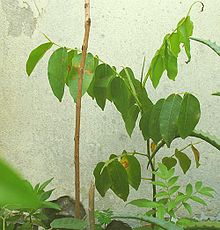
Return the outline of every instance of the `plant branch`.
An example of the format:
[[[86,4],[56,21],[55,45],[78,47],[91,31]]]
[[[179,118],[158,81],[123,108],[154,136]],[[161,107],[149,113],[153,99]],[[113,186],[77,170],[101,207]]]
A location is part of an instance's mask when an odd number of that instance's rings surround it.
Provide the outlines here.
[[[149,159],[149,161],[147,165],[147,167],[148,169],[151,163],[152,165],[152,161],[156,154],[165,144],[166,143],[162,140],[157,146],[156,148],[152,153]]]
[[[220,150],[220,144],[216,142],[216,141],[212,139],[207,136],[206,136],[199,132],[193,131],[193,133],[189,136],[195,137],[201,139],[205,141],[219,150]]]
[[[80,128],[81,108],[82,86],[86,59],[89,37],[91,23],[90,14],[90,0],[85,0],[85,29],[83,42],[82,49],[82,56],[80,64],[79,76],[78,83],[78,88],[76,106],[76,114],[75,135],[75,139],[74,137],[75,143],[74,155],[75,171],[75,195],[76,205],[75,209],[76,213],[76,218],[80,218],[80,171],[79,152],[79,148],[80,132]]]
[[[205,135],[204,135],[200,132],[193,131],[191,135],[189,136],[194,137],[195,137],[203,140],[219,150],[220,150],[220,144],[215,140],[214,140],[209,137]],[[152,153],[148,163],[147,167],[148,169],[153,159],[157,153],[165,144],[166,143],[162,140],[157,146],[157,147],[153,153]],[[178,138],[179,138],[179,136],[175,137]]]

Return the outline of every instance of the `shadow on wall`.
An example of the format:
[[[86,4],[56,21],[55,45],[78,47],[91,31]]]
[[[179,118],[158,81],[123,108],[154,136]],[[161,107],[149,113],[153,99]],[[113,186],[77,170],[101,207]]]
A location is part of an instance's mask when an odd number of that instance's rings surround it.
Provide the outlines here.
[[[19,36],[23,33],[27,36],[31,37],[36,28],[37,20],[34,16],[33,12],[29,4],[25,2],[25,3],[22,4],[25,6],[20,6],[18,0],[1,0],[1,2],[2,8],[5,13],[6,19],[9,24],[8,27],[8,35],[15,37]]]

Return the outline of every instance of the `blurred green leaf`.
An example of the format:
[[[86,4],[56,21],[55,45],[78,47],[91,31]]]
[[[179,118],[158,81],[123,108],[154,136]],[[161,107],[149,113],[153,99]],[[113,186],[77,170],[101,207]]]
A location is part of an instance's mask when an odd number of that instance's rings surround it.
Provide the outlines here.
[[[135,199],[137,200],[133,200],[128,203],[128,204],[136,206],[140,208],[156,208],[161,206],[161,204],[157,203],[147,199]]]
[[[211,94],[215,96],[220,96],[220,92],[216,92],[216,93]]]
[[[206,202],[202,199],[199,197],[195,196],[191,196],[190,199],[194,201],[203,205],[207,206]]]
[[[62,229],[60,228],[64,229],[68,229],[81,230],[85,229],[85,228],[87,225],[87,221],[81,220],[74,218],[61,218],[59,219],[55,219],[51,224],[51,228]]]
[[[190,184],[187,184],[186,189],[186,195],[190,197],[192,195],[193,191],[193,189],[192,184],[188,183]]]
[[[179,176],[175,176],[171,178],[170,178],[168,182],[168,185],[169,187],[174,185],[178,180]]]
[[[187,210],[190,215],[192,215],[192,210],[191,205],[187,203],[183,203],[184,208]]]
[[[36,208],[40,206],[40,202],[33,190],[33,188],[28,185],[21,177],[4,162],[0,159],[0,205],[12,205],[17,206],[20,208]]]

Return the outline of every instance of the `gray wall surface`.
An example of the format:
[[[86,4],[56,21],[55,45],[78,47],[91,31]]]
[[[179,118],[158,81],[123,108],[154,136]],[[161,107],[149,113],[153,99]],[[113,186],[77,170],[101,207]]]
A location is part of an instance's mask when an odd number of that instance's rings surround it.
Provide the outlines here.
[[[0,154],[34,184],[43,180],[54,177],[52,186],[57,188],[53,197],[66,194],[74,196],[74,189],[73,153],[75,108],[72,100],[67,90],[62,104],[53,96],[47,78],[47,60],[50,53],[40,63],[29,80],[25,72],[25,64],[30,51],[41,43],[46,41],[42,34],[47,34],[50,38],[58,43],[71,47],[81,47],[83,32],[84,11],[82,0],[0,0],[0,137]],[[108,63],[117,67],[129,65],[139,77],[143,56],[147,55],[147,66],[160,45],[165,34],[173,30],[180,19],[185,16],[192,1],[163,0],[137,0],[133,1],[123,0],[112,0],[108,1],[94,0],[92,4],[92,25],[89,49],[92,53],[97,54]],[[107,159],[109,153],[119,153],[125,149],[130,150],[145,151],[145,144],[137,126],[131,139],[127,136],[121,116],[109,102],[104,112],[86,95],[83,99],[81,142],[82,198],[83,203],[87,206],[87,194],[90,182],[93,178],[92,171],[98,161]],[[198,127],[220,137],[219,122],[219,98],[210,96],[214,92],[220,90],[220,58],[208,48],[192,41],[192,60],[187,66],[185,63],[186,57],[183,51],[179,59],[179,74],[175,82],[170,81],[164,76],[156,92],[152,86],[148,84],[148,93],[154,101],[159,98],[168,96],[169,94],[188,91],[194,94],[200,99],[202,108],[202,117]],[[182,183],[200,180],[216,189],[217,193],[214,199],[208,200],[208,206],[201,209],[200,205],[194,205],[195,216],[199,218],[220,218],[220,155],[218,151],[202,142],[198,147],[201,153],[201,167],[196,170],[194,165],[187,175],[182,176]],[[206,10],[200,14],[199,4],[193,8],[191,15],[195,25],[194,36],[211,39],[220,44],[220,0],[204,0]],[[126,209],[123,202],[109,191],[103,200],[97,193],[96,200],[97,208],[112,208],[119,213],[130,213],[139,211],[130,207]],[[138,193],[133,191],[128,200],[135,198],[149,197],[151,193],[149,184],[143,183]],[[171,150],[163,149],[159,155],[172,154],[174,146],[183,147],[192,140],[174,142]],[[176,172],[182,175],[181,171]]]

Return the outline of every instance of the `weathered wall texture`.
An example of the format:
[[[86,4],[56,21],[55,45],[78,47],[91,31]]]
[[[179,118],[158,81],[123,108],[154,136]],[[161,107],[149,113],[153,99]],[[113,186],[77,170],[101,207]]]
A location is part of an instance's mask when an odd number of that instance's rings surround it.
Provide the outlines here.
[[[25,72],[25,65],[29,52],[40,43],[45,42],[42,33],[46,33],[53,41],[70,46],[81,47],[83,32],[83,0],[55,0],[0,0],[0,7],[0,113],[0,153],[29,179],[34,183],[54,177],[53,185],[56,189],[55,196],[66,194],[73,195],[73,164],[74,104],[67,92],[61,105],[52,94],[47,79],[46,58],[41,62],[31,78],[27,78]],[[109,1],[93,0],[92,5],[92,27],[90,45],[90,50],[112,65],[121,66],[130,66],[139,76],[143,55],[146,53],[148,65],[156,49],[160,46],[163,36],[174,28],[180,17],[185,15],[192,0],[183,1],[169,0],[163,1],[137,0],[133,1],[121,0],[113,0]],[[92,175],[92,171],[97,161],[106,159],[108,153],[120,153],[123,149],[144,151],[145,145],[137,127],[131,139],[127,136],[121,117],[110,103],[103,113],[92,100],[85,95],[83,101],[81,143],[82,195],[83,204],[87,205],[87,193]],[[155,99],[176,92],[189,91],[198,96],[202,105],[202,117],[199,127],[220,136],[219,123],[219,98],[211,97],[211,93],[220,89],[219,75],[220,71],[220,59],[216,54],[206,47],[192,43],[192,60],[190,64],[185,64],[186,57],[182,55],[180,62],[179,75],[176,82],[170,82],[165,76],[156,92],[149,84],[149,93]],[[195,213],[198,218],[210,216],[214,218],[220,218],[220,153],[213,148],[203,143],[198,147],[201,151],[201,166],[198,170],[193,169],[182,179],[186,181],[203,180],[217,190],[216,198],[208,203],[208,207],[201,209],[195,205]],[[192,12],[192,18],[195,23],[195,36],[215,40],[220,44],[220,1],[210,0],[204,0],[206,7],[204,13],[199,13],[199,8],[195,7]],[[117,211],[130,212],[134,209],[124,209],[124,204],[110,192],[103,200],[97,195],[97,208],[114,207]],[[150,195],[150,185],[143,185],[140,191],[131,195],[130,199],[135,197],[139,198]],[[161,156],[168,150],[164,149],[160,154]],[[181,141],[180,146],[185,146]]]

